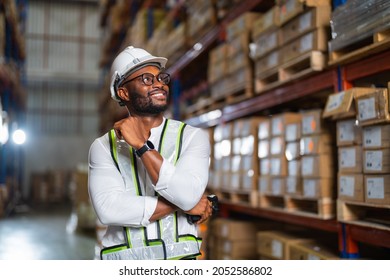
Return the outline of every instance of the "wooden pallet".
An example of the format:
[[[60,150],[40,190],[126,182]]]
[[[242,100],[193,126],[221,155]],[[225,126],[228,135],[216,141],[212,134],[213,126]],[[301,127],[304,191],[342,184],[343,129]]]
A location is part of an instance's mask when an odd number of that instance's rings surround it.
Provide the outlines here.
[[[330,51],[329,65],[335,65],[344,64],[358,60],[373,54],[381,52],[390,48],[390,28],[389,28],[382,31],[374,33],[373,35],[369,37],[347,46],[338,50]]]
[[[382,230],[390,231],[390,205],[383,205],[371,204],[359,202],[353,202],[345,201],[338,199],[337,202],[337,220],[344,223],[352,224]]]
[[[226,201],[231,203],[244,205],[247,206],[256,207],[257,205],[257,198],[258,196],[257,191],[245,191],[241,190],[233,191],[235,190],[217,189],[219,190],[214,190],[214,195],[215,193],[218,197],[219,201],[223,202]]]
[[[281,65],[276,68],[271,69],[263,73],[259,73],[255,79],[255,93],[258,94],[274,88],[291,81],[300,79],[309,75],[315,72],[321,71],[325,69],[327,65],[327,56],[325,53],[318,51],[310,51],[285,63]]]
[[[269,209],[274,211],[308,217],[312,217],[325,220],[334,218],[336,215],[336,211],[335,202],[332,198],[310,199],[292,196],[276,196],[264,194],[259,194],[259,208]]]

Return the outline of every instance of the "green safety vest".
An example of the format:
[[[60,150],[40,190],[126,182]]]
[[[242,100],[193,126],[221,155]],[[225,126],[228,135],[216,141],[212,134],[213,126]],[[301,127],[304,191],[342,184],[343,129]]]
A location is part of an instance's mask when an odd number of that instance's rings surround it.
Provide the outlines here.
[[[124,243],[109,247],[101,249],[101,259],[108,260],[132,260],[177,259],[194,258],[200,254],[201,239],[191,234],[178,234],[178,213],[175,212],[153,223],[157,228],[157,239],[147,239],[147,227],[123,227]],[[113,159],[124,180],[127,189],[131,191],[132,195],[141,196],[147,191],[145,182],[151,179],[146,179],[142,187],[137,165],[137,159],[134,148],[130,147],[126,142],[117,141],[115,132],[112,129],[109,133],[111,153]],[[161,134],[157,150],[165,159],[175,164],[179,158],[181,152],[183,132],[186,124],[175,120],[166,119]],[[153,189],[154,195],[158,195]]]

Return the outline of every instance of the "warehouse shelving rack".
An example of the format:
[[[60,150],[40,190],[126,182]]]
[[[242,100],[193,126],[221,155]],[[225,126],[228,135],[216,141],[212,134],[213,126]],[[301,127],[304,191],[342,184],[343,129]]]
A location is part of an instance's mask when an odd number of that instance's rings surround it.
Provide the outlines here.
[[[309,99],[321,91],[335,92],[349,88],[353,85],[354,81],[377,74],[390,73],[390,48],[366,57],[361,57],[347,63],[333,65],[320,72],[313,73],[303,79],[291,81],[266,91],[249,99],[233,104],[225,104],[217,118],[210,120],[208,111],[185,120],[190,124],[198,127],[209,128],[217,124],[231,121],[239,118],[246,117],[277,107],[282,107],[288,103],[304,99]],[[318,218],[286,213],[223,201],[220,206],[220,215],[225,218],[236,214],[245,214],[254,217],[270,219],[288,224],[306,227],[337,234],[339,242],[339,250],[341,258],[359,258],[359,242],[390,249],[390,230],[381,230],[373,228],[340,222],[335,218],[328,220],[323,220]],[[258,0],[245,0],[238,3],[236,7],[227,14],[217,25],[212,28],[198,42],[201,48],[191,48],[167,69],[173,79],[171,91],[173,97],[173,116],[178,116],[180,92],[183,88],[182,80],[193,66],[198,64],[202,57],[207,56],[211,48],[217,45],[224,37],[224,31],[226,24],[230,22],[245,12],[260,9],[266,10],[274,5],[274,1]],[[346,1],[333,1],[333,6],[340,5]],[[179,1],[177,10],[185,1]]]
[[[378,53],[374,53],[368,57],[358,58],[347,64],[340,65],[336,64],[324,70],[309,76],[303,80],[293,81],[267,91],[251,98],[235,104],[224,106],[218,118],[210,120],[207,112],[186,120],[189,124],[199,127],[207,128],[222,123],[249,116],[253,114],[303,98],[308,98],[320,91],[327,89],[336,92],[350,88],[356,80],[377,74],[384,73],[390,74],[390,49]],[[256,217],[265,218],[287,223],[335,233],[338,234],[340,257],[345,258],[359,258],[359,242],[381,247],[390,248],[390,230],[380,230],[373,228],[339,222],[337,219],[325,220],[285,213],[276,212],[272,210],[255,208],[228,202],[222,202],[220,216],[227,217],[234,213],[246,214]],[[263,5],[266,1],[258,0],[256,1],[243,1],[231,12],[227,15],[223,22],[216,26],[199,41],[202,46],[202,51],[191,49],[173,65],[168,70],[176,80],[176,84],[180,84],[180,74],[200,56],[205,52],[222,37],[223,25],[256,6]],[[173,88],[174,97],[180,95]]]
[[[3,108],[8,114],[10,123],[17,122],[19,127],[23,127],[25,120],[26,99],[27,99],[25,88],[26,82],[24,64],[26,55],[25,51],[24,34],[27,18],[28,0],[16,0],[3,3],[1,8],[4,9],[5,19],[5,39],[4,60],[1,64],[2,70],[0,74],[0,96],[3,104]],[[9,141],[0,147],[0,187],[6,187],[10,177],[14,177],[8,190],[7,208],[5,209],[6,215],[13,211],[20,198],[20,186],[23,179],[22,163],[23,161],[23,152],[20,147],[17,147]]]

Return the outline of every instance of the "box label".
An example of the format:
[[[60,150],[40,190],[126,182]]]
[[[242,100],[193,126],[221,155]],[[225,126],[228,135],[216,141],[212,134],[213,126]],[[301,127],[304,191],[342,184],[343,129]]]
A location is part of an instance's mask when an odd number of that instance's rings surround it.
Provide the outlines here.
[[[292,160],[294,161],[289,161],[288,164],[288,175],[291,176],[299,176],[300,174],[299,165],[300,167],[298,160]]]
[[[339,93],[331,95],[328,98],[328,102],[325,111],[329,112],[337,109],[340,108],[343,103],[344,98],[345,94],[345,92],[344,91]]]
[[[356,150],[353,148],[344,148],[340,149],[340,167],[345,168],[355,167],[356,165]]]
[[[309,197],[315,197],[316,195],[316,181],[312,179],[310,180],[305,179],[303,188],[304,196]]]
[[[280,241],[274,240],[272,240],[271,248],[272,252],[272,256],[273,256],[277,258],[282,259],[283,255],[283,245]]]
[[[385,195],[384,188],[384,178],[367,178],[367,198],[376,199],[384,199]]]
[[[290,124],[286,126],[286,131],[285,140],[288,141],[294,141],[298,139],[299,139],[298,130],[298,124]]]
[[[300,52],[304,52],[313,49],[313,33],[309,33],[301,38],[300,43]]]
[[[338,129],[339,141],[341,142],[348,141],[353,141],[355,138],[355,120],[351,120],[353,121],[349,121],[339,122]]]
[[[366,170],[371,171],[381,171],[383,166],[382,165],[383,155],[382,151],[365,151],[365,166]]]
[[[312,157],[303,157],[302,160],[302,169],[301,171],[303,176],[307,175],[305,176],[311,175],[313,174],[314,162],[314,158]]]
[[[311,23],[312,11],[309,12],[301,16],[299,20],[299,31],[303,31],[310,28],[311,27]]]
[[[300,151],[299,142],[290,142],[286,144],[285,152],[285,156],[288,161],[298,158],[300,155]]]
[[[264,159],[260,160],[260,172],[261,170],[260,174],[263,175],[269,175],[270,169],[270,160],[266,158],[267,159]]]
[[[308,254],[308,260],[319,260],[321,259],[317,256],[312,254]]]
[[[273,194],[277,195],[282,194],[282,180],[280,179],[274,178],[272,181],[272,194]]]
[[[372,98],[369,98],[358,100],[358,111],[359,111],[358,115],[358,119],[362,121],[376,118],[375,103],[375,97],[370,97]]]
[[[341,176],[340,179],[340,194],[341,194],[345,196],[353,197],[354,195],[355,178],[351,176]]]
[[[297,179],[294,177],[288,177],[286,180],[286,190],[287,188],[286,192],[289,193],[296,193],[297,189]]]
[[[382,138],[381,133],[381,127],[377,126],[368,127],[365,127],[363,131],[363,141],[364,147],[378,147],[382,146],[381,139]]]
[[[302,132],[305,134],[311,134],[315,132],[316,130],[316,122],[314,116],[307,116],[302,119]]]

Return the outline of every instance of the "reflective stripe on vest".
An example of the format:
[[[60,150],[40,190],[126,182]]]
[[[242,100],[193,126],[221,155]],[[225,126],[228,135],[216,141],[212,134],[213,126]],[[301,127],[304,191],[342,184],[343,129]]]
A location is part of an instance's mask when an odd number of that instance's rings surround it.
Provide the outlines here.
[[[102,259],[177,259],[189,256],[196,256],[200,254],[200,239],[192,235],[187,235],[179,236],[178,231],[178,224],[177,213],[175,212],[155,222],[157,229],[158,238],[154,240],[147,239],[146,227],[133,228],[135,227],[124,227],[125,244],[120,244],[112,247],[104,248],[101,253]],[[150,180],[148,176],[142,181],[137,166],[137,158],[135,154],[135,150],[123,141],[117,141],[115,132],[112,129],[109,134],[110,138],[111,154],[114,161],[123,178],[127,190],[136,196],[147,195],[158,195],[146,186],[151,184]],[[183,132],[185,127],[184,123],[178,121],[166,119],[161,134],[157,150],[165,159],[175,164],[179,158],[181,152]]]

